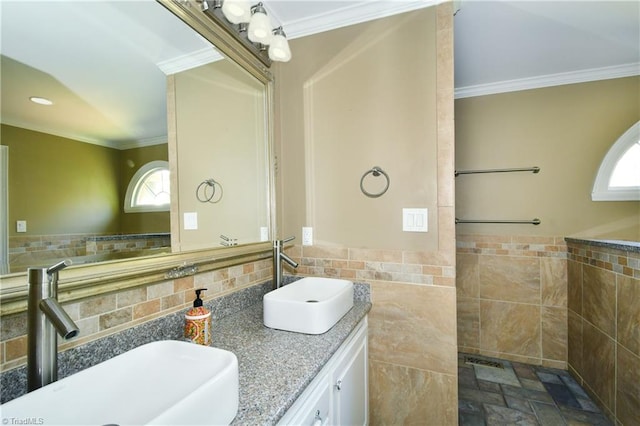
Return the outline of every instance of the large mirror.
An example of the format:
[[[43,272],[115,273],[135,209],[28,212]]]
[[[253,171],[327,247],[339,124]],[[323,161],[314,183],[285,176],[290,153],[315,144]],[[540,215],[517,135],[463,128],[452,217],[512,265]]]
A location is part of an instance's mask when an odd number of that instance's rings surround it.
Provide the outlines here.
[[[1,1],[1,97],[0,122],[1,166],[0,234],[2,274],[24,272],[27,267],[48,265],[68,257],[77,264],[243,244],[269,240],[271,232],[268,80],[220,54],[207,39],[194,30],[165,6],[196,9],[197,3],[176,5],[143,0],[98,2]],[[54,105],[43,105],[29,101],[32,96],[51,100]]]

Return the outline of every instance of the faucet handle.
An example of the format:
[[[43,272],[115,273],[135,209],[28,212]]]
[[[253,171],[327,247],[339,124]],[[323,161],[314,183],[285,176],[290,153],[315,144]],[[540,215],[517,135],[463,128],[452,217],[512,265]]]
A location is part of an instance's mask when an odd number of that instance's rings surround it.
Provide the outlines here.
[[[295,236],[291,236],[291,237],[286,238],[282,240],[282,243],[286,243],[291,241],[295,239]]]
[[[56,273],[62,269],[63,269],[72,264],[72,261],[68,259],[59,262],[46,269],[47,274],[52,274]]]

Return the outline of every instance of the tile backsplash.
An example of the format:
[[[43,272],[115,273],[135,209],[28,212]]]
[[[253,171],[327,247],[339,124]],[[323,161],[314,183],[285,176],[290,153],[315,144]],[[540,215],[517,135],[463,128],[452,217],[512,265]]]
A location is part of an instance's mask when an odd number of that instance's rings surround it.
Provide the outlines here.
[[[78,338],[66,342],[59,339],[59,350],[65,350],[126,329],[139,324],[180,310],[190,306],[195,297],[194,288],[207,288],[203,300],[208,300],[272,279],[272,263],[270,259],[266,259],[180,278],[127,289],[121,291],[99,295],[76,301],[62,304],[65,309],[80,328],[80,334]],[[26,363],[27,343],[27,316],[25,312],[2,316],[0,324],[0,371],[17,367]]]

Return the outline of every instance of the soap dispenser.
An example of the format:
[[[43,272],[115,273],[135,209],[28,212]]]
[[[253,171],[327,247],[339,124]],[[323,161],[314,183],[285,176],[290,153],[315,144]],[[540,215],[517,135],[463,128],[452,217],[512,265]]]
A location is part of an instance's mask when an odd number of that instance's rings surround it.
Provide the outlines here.
[[[196,297],[193,303],[193,308],[188,311],[185,316],[185,338],[194,343],[209,346],[211,343],[211,313],[203,306],[203,302],[199,294],[207,288],[195,289]]]

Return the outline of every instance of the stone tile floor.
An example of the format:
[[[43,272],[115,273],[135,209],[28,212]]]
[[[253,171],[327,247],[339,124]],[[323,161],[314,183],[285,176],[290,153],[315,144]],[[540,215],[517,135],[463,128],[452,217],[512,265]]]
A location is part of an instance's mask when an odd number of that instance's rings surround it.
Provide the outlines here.
[[[460,353],[458,359],[459,373],[458,380],[459,402],[459,426],[492,426],[501,425],[544,426],[568,426],[589,425],[608,426],[613,425],[567,371],[525,364],[471,354]],[[503,368],[493,366],[483,365],[486,361],[501,364]],[[464,357],[478,359],[479,363],[466,363]]]

